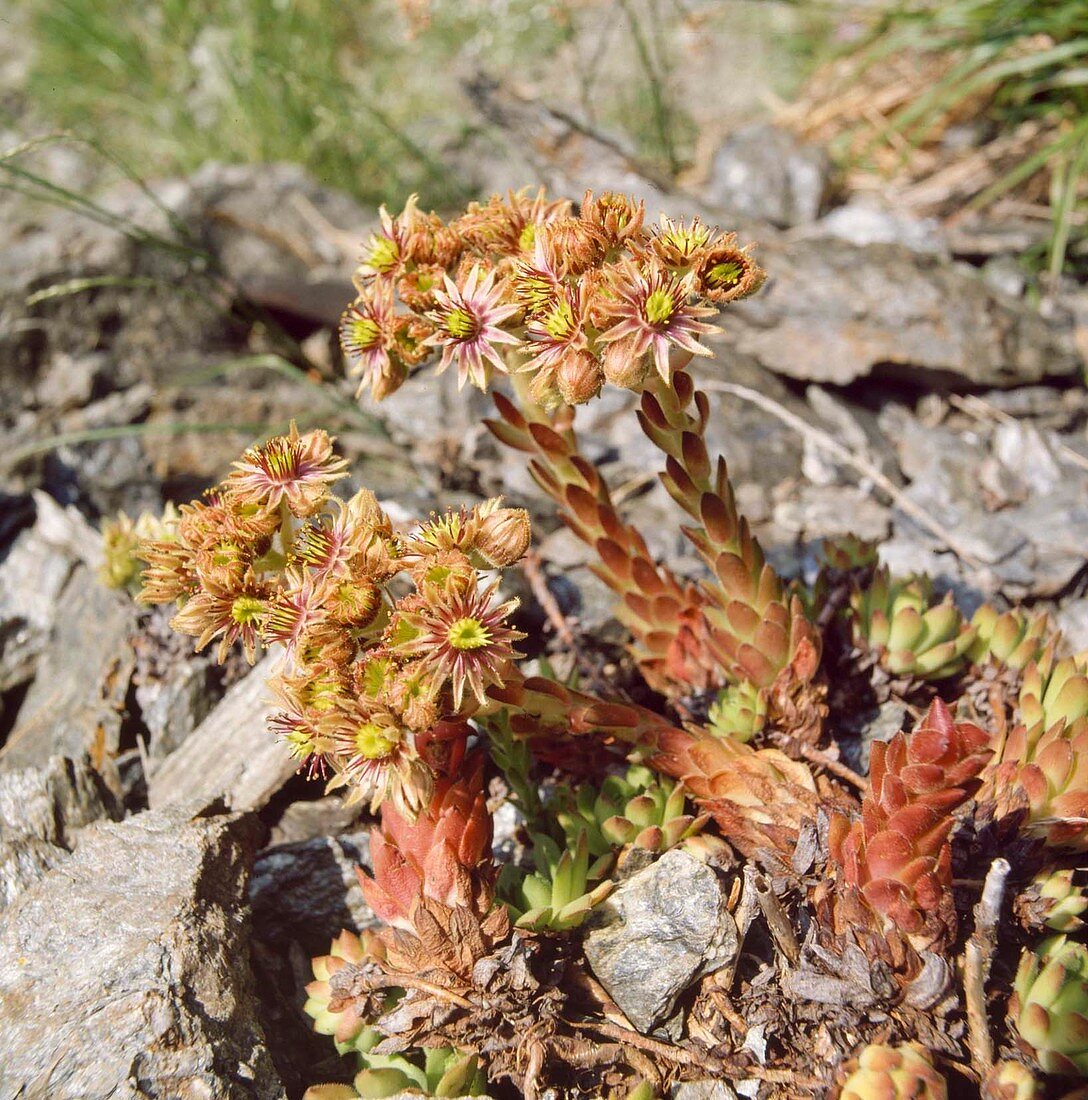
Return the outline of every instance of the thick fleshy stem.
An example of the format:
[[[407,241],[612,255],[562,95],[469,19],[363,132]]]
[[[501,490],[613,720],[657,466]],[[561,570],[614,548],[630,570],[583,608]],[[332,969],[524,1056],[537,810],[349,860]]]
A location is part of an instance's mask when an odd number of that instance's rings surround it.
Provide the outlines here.
[[[821,646],[819,632],[807,617],[799,599],[788,596],[781,579],[766,560],[744,517],[739,513],[723,457],[713,464],[706,446],[705,432],[710,410],[707,395],[696,389],[690,375],[680,370],[667,383],[658,377],[647,379],[638,418],[645,434],[667,456],[661,478],[669,494],[699,525],[683,529],[710,567],[715,583],[706,586],[710,601],[704,612],[710,625],[709,644],[714,656],[731,680],[750,683],[770,693],[773,714],[788,731],[804,740],[818,739],[824,713],[819,690],[805,690],[817,672]]]
[[[526,399],[520,408],[501,394],[493,395],[501,419],[485,422],[493,434],[505,445],[533,456],[530,467],[533,478],[558,506],[562,520],[578,538],[595,551],[599,560],[588,566],[618,597],[617,617],[631,632],[635,640],[634,653],[647,680],[658,691],[677,697],[722,686],[725,676],[708,648],[708,626],[704,611],[707,600],[700,587],[682,580],[652,558],[642,534],[619,516],[604,478],[580,452],[573,431]]]
[[[542,678],[535,677],[488,690],[493,701],[509,708],[513,733],[527,737],[599,736],[635,747],[657,771],[680,780],[697,805],[716,820],[730,844],[745,855],[756,857],[772,852],[789,853],[795,847],[803,820],[815,818],[819,799],[809,767],[774,749],[755,750],[749,745],[677,728],[661,716],[635,704],[608,702]]]

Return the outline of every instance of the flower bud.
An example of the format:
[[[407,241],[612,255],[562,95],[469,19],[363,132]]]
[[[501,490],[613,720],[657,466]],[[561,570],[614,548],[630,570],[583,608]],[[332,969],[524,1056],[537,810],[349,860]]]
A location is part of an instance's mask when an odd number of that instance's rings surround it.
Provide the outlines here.
[[[564,401],[570,405],[582,404],[597,396],[604,382],[604,376],[598,359],[587,351],[575,351],[563,358],[556,371],[556,385]]]
[[[513,564],[525,555],[531,540],[531,524],[528,511],[517,508],[500,508],[483,517],[474,547],[490,566],[503,568]]]
[[[652,361],[647,354],[637,355],[633,354],[631,344],[626,340],[619,340],[608,344],[603,353],[602,368],[605,379],[615,385],[636,391],[640,390],[652,367]]]

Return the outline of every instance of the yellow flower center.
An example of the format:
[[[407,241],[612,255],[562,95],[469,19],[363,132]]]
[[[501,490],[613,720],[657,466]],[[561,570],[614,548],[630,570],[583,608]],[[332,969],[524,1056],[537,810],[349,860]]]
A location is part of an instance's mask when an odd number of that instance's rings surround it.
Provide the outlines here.
[[[665,323],[671,319],[676,310],[677,304],[673,294],[665,288],[661,288],[654,291],[647,297],[645,305],[645,315],[648,322],[655,325]]]
[[[390,735],[390,730],[375,723],[364,723],[357,728],[355,735],[355,746],[358,754],[368,759],[375,759],[387,756],[397,743],[396,738]]]
[[[460,650],[468,650],[477,649],[488,645],[491,641],[491,634],[487,627],[478,620],[473,618],[464,618],[455,622],[449,627],[448,636],[449,644],[454,648]]]
[[[398,261],[398,249],[396,243],[389,237],[375,235],[371,240],[371,249],[367,262],[368,266],[376,271],[383,272],[394,268]]]
[[[518,244],[520,249],[524,251],[531,251],[535,245],[536,235],[536,227],[535,223],[531,222],[524,227],[519,236]]]
[[[571,335],[575,328],[573,310],[569,302],[564,300],[557,303],[549,313],[544,322],[545,328],[554,339],[565,339]]]
[[[363,317],[353,319],[350,324],[351,339],[355,346],[361,349],[365,349],[373,346],[379,342],[380,332],[378,324],[371,318]]]
[[[257,624],[266,612],[266,602],[254,596],[243,595],[238,597],[232,602],[231,615],[235,622],[242,626],[248,626]]]
[[[711,267],[706,276],[707,283],[712,287],[727,287],[737,284],[741,275],[741,266],[735,262],[723,261]]]
[[[479,332],[479,326],[475,317],[466,309],[462,307],[454,307],[445,319],[445,326],[450,335],[459,340],[467,340],[473,338]]]

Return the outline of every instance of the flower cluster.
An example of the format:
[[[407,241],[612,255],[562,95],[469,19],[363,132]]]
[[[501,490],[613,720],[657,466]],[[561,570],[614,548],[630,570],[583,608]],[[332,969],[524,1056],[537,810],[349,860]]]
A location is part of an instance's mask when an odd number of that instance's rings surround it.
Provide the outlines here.
[[[493,499],[398,530],[371,493],[332,494],[347,472],[325,432],[290,433],[249,450],[224,482],[140,539],[145,601],[180,604],[173,625],[203,645],[283,648],[271,686],[281,704],[272,723],[305,768],[381,812],[361,886],[381,925],[359,937],[343,934],[315,964],[306,1012],[356,1063],[354,1084],[316,1086],[312,1100],[413,1089],[436,1095],[507,1088],[519,1095],[651,1096],[700,1075],[757,1080],[760,1096],[815,1095],[811,1086],[772,1088],[820,1049],[842,1097],[946,1096],[951,1065],[993,1100],[1034,1096],[1035,1072],[1088,1075],[1088,900],[1075,859],[1088,848],[1088,656],[1065,656],[1046,616],[982,606],[970,620],[922,577],[894,578],[866,542],[848,538],[828,547],[814,586],[779,577],[739,509],[725,462],[707,447],[710,402],[683,365],[705,349],[710,310],[756,289],[762,277],[745,250],[697,220],[646,226],[642,205],[621,195],[586,196],[579,208],[522,192],[471,207],[449,223],[409,205],[371,237],[341,333],[351,368],[381,398],[429,356],[480,387],[511,373],[511,395],[496,393],[492,435],[521,456],[572,532],[593,552],[592,570],[615,594],[632,661],[619,660],[564,621],[553,646],[573,673],[562,683],[544,655],[529,676],[496,572],[521,559],[529,543],[528,514]],[[698,858],[726,877],[728,907],[745,953],[709,976],[701,968],[668,1023],[671,1045],[620,1026],[622,990],[590,977],[580,938],[608,920],[616,896],[668,849],[670,865]],[[697,579],[673,573],[620,508],[604,476],[579,449],[573,410],[608,382],[640,391],[637,425],[661,455],[660,476],[706,569]],[[492,849],[492,811],[506,798],[523,816],[501,870]],[[872,706],[889,701],[914,716],[913,729],[870,742]],[[781,1010],[784,1023],[759,1050],[757,1076],[749,1036]],[[113,536],[120,578],[136,532],[122,523]],[[971,970],[990,938],[1004,953],[985,975]],[[975,933],[962,968],[957,958],[973,908]]]
[[[653,370],[668,381],[676,356],[710,355],[701,339],[717,330],[705,320],[720,306],[758,290],[764,275],[733,234],[723,234],[695,219],[688,222],[662,217],[658,226],[646,226],[643,204],[620,194],[586,194],[576,214],[570,203],[523,191],[470,205],[463,215],[447,223],[418,209],[413,198],[397,217],[381,210],[381,227],[371,238],[355,277],[359,295],[341,318],[341,342],[352,373],[380,400],[397,389],[415,366],[438,354],[440,372],[455,365],[459,380],[486,389],[494,373],[517,373],[526,379],[533,398],[543,406],[582,404],[598,394],[605,381],[636,390]]]
[[[181,507],[176,525],[143,543],[139,551],[145,562],[143,601],[180,604],[172,626],[196,638],[199,649],[218,639],[220,661],[239,642],[252,663],[259,646],[282,645],[286,660],[270,685],[281,705],[270,722],[310,774],[331,775],[330,788],[346,787],[352,800],[369,799],[374,806],[390,795],[412,814],[429,800],[435,771],[441,768],[466,719],[486,701],[486,688],[510,676],[520,634],[507,623],[518,602],[499,598],[497,581],[484,575],[512,564],[526,551],[530,536],[528,514],[493,501],[435,518],[406,533],[398,533],[372,493],[364,488],[345,500],[332,496],[331,486],[346,474],[326,432],[302,433],[292,430],[248,451],[228,478],[201,500]]]

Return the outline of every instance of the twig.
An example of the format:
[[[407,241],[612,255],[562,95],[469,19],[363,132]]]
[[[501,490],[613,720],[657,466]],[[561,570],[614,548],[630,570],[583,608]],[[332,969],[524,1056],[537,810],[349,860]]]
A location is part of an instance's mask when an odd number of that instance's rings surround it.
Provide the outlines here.
[[[949,395],[947,399],[950,404],[978,420],[992,419],[1008,424],[1019,423],[1014,416],[975,395]],[[1058,444],[1055,448],[1062,457],[1072,464],[1084,469],[1088,469],[1088,457],[1063,444]]]
[[[964,985],[969,1034],[969,1047],[974,1067],[982,1080],[993,1064],[993,1045],[986,1008],[985,989],[997,944],[997,931],[1010,864],[1005,858],[998,858],[993,861],[986,876],[980,899],[974,909],[975,928],[965,948]]]
[[[713,1060],[702,1054],[692,1052],[678,1046],[645,1036],[638,1032],[607,1021],[599,1021],[586,1025],[598,1033],[638,1048],[661,1059],[677,1065],[690,1066],[699,1066],[710,1069]]]
[[[865,778],[841,762],[833,759],[821,750],[809,745],[801,745],[800,749],[801,755],[811,762],[823,768],[842,779],[852,784],[863,794],[867,792],[869,787],[868,782]]]
[[[755,896],[763,913],[775,943],[782,955],[787,959],[791,966],[796,966],[800,958],[800,947],[795,934],[783,907],[773,891],[771,884],[765,876],[757,872],[752,877]]]
[[[746,864],[743,870],[743,890],[738,906],[733,916],[738,935],[736,952],[733,961],[717,972],[715,984],[721,989],[728,993],[733,981],[748,931],[759,907],[754,879],[759,873],[757,868],[752,864]]]
[[[729,393],[758,406],[784,422],[803,436],[832,454],[840,461],[852,467],[880,487],[902,511],[940,540],[964,562],[977,569],[987,565],[962,544],[956,535],[932,518],[926,510],[910,498],[872,463],[844,446],[826,432],[808,423],[773,399],[749,387],[734,383],[709,380],[700,383],[708,391]]]
[[[528,551],[521,561],[521,567],[532,592],[562,643],[572,649],[578,650],[578,641],[567,619],[547,584],[542,568],[539,554],[534,551]]]

